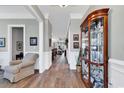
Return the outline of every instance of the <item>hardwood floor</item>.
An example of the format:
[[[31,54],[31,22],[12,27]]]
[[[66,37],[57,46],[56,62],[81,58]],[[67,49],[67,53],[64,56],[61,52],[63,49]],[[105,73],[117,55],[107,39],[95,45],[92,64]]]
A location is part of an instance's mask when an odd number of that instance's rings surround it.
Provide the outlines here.
[[[62,56],[58,57],[57,57],[56,61],[53,62],[53,64],[50,69],[41,74],[37,73],[26,78],[16,83],[11,84],[8,80],[4,79],[0,79],[0,87],[7,88],[81,88],[85,87],[80,77],[80,74],[79,73],[75,71],[69,70],[69,64],[68,66],[67,61],[63,54]]]

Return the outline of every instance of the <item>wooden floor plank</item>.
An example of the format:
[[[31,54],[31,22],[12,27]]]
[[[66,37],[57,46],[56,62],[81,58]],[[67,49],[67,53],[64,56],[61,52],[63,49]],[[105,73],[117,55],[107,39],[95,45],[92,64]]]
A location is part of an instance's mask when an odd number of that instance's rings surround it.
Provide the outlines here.
[[[80,75],[79,73],[74,70],[69,70],[69,66],[67,62],[67,60],[64,56],[63,54],[62,56],[58,56],[54,62],[53,63],[50,69],[48,70],[47,70],[41,74],[37,73],[26,78],[16,83],[10,83],[8,80],[4,79],[0,79],[0,87],[7,88],[81,88],[85,87],[85,86],[81,80]]]

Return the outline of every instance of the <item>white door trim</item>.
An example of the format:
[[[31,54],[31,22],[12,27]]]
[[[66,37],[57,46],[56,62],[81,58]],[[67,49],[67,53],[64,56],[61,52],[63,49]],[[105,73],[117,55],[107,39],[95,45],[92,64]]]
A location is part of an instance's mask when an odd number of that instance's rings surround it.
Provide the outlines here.
[[[9,57],[9,61],[13,60],[12,59],[12,27],[23,27],[23,51],[25,55],[25,24],[9,24],[8,27],[8,49]]]

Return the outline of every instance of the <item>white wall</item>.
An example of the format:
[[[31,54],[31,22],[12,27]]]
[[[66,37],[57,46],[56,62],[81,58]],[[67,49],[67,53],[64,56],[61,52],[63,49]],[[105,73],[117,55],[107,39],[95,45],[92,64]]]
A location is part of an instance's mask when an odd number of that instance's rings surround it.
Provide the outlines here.
[[[80,27],[81,19],[71,19],[71,23],[69,28],[68,37],[69,43],[67,52],[67,56],[68,62],[70,66],[70,69],[76,69],[76,63],[78,58],[79,50],[81,49],[74,49],[73,46],[73,34],[79,34],[79,43],[80,43]],[[80,45],[80,44],[79,44],[79,45]]]
[[[45,26],[44,39],[44,51],[48,51],[52,48],[50,47],[49,46],[49,39],[52,39],[52,26],[49,20],[47,19],[45,19]]]
[[[110,59],[109,62],[109,87],[116,88],[123,88],[124,86],[124,61],[115,59]]]
[[[9,65],[9,61],[8,63],[9,57],[9,53],[7,52],[0,52],[0,64],[2,67],[0,68],[5,69],[3,68],[7,65]]]
[[[6,38],[6,44],[5,48],[0,48],[0,56],[1,54],[0,59],[1,60],[3,61],[0,61],[0,63],[4,69],[4,66],[9,64],[9,60],[7,60],[9,56],[8,55],[8,39],[9,41],[8,34],[8,25],[19,24],[17,25],[22,24],[26,25],[25,26],[25,43],[26,45],[25,50],[26,54],[28,52],[39,52],[39,45],[35,46],[30,46],[30,42],[28,41],[30,41],[30,37],[38,37],[39,39],[39,26],[37,21],[32,19],[17,19],[19,20],[15,19],[1,19],[0,22],[0,37],[2,37]],[[5,56],[7,57],[3,57],[3,55]]]
[[[52,26],[49,20],[47,19],[45,19],[45,26],[44,37],[44,41],[43,39],[44,43],[43,41],[44,45],[43,51],[44,53],[44,59],[45,65],[45,69],[49,69],[49,68],[52,64],[52,57],[51,59],[52,55],[51,48],[49,45],[49,39],[53,40],[52,39]],[[52,42],[51,41],[51,43],[52,43]]]
[[[31,52],[36,52],[34,51],[38,52],[39,48],[39,46],[30,46],[30,42],[29,38],[32,37],[38,37],[39,36],[39,32],[37,31],[39,31],[38,26],[38,22],[34,20],[30,19],[23,19],[25,20],[19,19],[21,20],[17,19],[19,20],[14,19],[10,20],[12,19],[1,19],[0,22],[0,37],[5,37],[6,39],[6,47],[4,48],[0,48],[0,52],[3,52],[1,51],[6,52],[8,51],[8,37],[7,39],[8,35],[8,25],[15,24],[25,24],[26,28],[25,26],[26,30],[26,31],[25,35],[26,34],[25,38],[26,42],[25,40],[26,44],[26,49],[25,47],[26,52],[33,51]]]

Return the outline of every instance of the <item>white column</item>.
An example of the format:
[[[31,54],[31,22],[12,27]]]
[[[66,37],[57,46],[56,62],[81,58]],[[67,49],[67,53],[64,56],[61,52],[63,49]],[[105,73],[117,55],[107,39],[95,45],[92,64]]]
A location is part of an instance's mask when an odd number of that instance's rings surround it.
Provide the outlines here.
[[[44,26],[43,21],[40,21],[39,24],[39,73],[42,73],[45,69],[44,57],[43,52],[43,45],[44,35],[43,37],[44,30]]]
[[[68,34],[69,35],[68,38],[69,43],[68,46],[68,59],[69,67],[71,70],[75,70],[76,68],[76,64],[77,60],[78,56],[77,58],[79,52],[78,51],[74,51],[73,46],[73,36],[74,32],[71,32],[70,28]]]
[[[70,34],[70,29],[69,27],[68,38],[68,54],[67,52],[68,61],[69,65],[71,63],[70,60],[70,52],[71,45],[70,41],[71,43],[70,37],[71,39]]]

